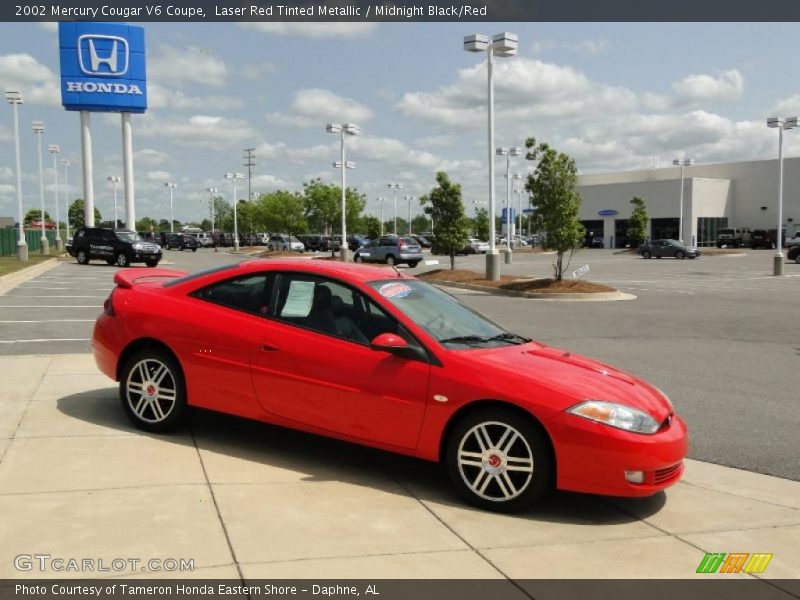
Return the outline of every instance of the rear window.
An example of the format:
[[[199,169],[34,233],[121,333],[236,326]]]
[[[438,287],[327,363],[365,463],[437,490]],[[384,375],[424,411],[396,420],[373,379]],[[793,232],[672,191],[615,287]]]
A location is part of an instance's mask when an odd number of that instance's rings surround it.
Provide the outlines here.
[[[414,245],[418,245],[418,241],[410,237],[404,237],[400,239],[405,243],[403,244]]]
[[[164,287],[170,287],[196,279],[204,276],[210,274],[232,269],[239,265],[235,263],[233,264],[223,265],[195,272],[179,278],[172,279],[164,284]]]

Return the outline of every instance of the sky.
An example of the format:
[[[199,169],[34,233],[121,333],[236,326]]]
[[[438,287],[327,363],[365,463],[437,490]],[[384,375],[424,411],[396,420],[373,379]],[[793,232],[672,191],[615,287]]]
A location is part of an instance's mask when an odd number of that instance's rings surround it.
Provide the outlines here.
[[[407,215],[406,196],[420,197],[434,187],[436,171],[443,170],[462,186],[467,214],[488,198],[486,56],[462,51],[463,35],[507,31],[519,34],[519,56],[495,59],[496,146],[522,146],[531,135],[574,157],[581,174],[668,167],[674,157],[690,157],[700,164],[775,158],[778,134],[765,126],[766,117],[800,115],[800,79],[793,74],[793,60],[800,48],[795,24],[543,23],[149,23],[145,25],[149,95],[148,113],[132,116],[137,217],[169,218],[169,191],[164,182],[175,182],[174,217],[182,222],[207,217],[206,189],[212,187],[230,202],[233,192],[224,172],[245,172],[243,148],[255,147],[252,191],[302,190],[302,183],[316,177],[339,183],[341,173],[330,164],[339,158],[339,137],[325,132],[326,123],[355,122],[362,134],[347,140],[348,158],[357,168],[347,171],[347,183],[368,196],[367,212],[379,215],[378,197],[386,197],[384,218],[393,215],[393,194],[386,184],[399,182],[398,213]],[[54,23],[0,23],[0,86],[22,91],[26,102],[20,109],[24,210],[39,206],[38,156],[31,121],[44,120],[45,208],[53,215],[54,178],[47,144],[57,144],[71,163],[69,198],[82,197],[79,115],[60,106],[57,28]],[[105,177],[122,174],[120,115],[110,113],[93,115],[95,201],[105,220],[113,214],[112,187]],[[6,103],[0,114],[0,216],[17,216],[12,110]],[[785,155],[800,156],[800,130],[785,134]],[[497,160],[498,211],[505,196],[505,159]],[[534,167],[522,158],[514,158],[511,171],[525,174]],[[238,197],[246,197],[246,186],[239,183]]]

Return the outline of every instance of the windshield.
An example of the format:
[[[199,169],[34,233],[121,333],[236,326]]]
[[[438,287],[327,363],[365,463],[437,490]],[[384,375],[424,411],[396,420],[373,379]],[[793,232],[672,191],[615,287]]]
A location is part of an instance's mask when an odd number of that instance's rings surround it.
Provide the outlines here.
[[[384,299],[393,305],[439,342],[451,348],[488,347],[524,343],[530,340],[511,333],[473,310],[452,296],[429,284],[416,280],[390,280],[369,283]]]
[[[143,240],[138,233],[134,232],[124,231],[116,231],[115,233],[120,240],[128,242],[134,242]]]

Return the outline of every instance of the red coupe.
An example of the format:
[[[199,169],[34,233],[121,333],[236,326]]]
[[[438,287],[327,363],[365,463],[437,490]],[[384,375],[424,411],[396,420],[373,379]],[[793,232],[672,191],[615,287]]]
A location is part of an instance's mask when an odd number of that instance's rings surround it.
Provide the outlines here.
[[[99,369],[118,382],[123,408],[136,426],[154,432],[173,428],[186,417],[189,407],[210,409],[445,463],[454,484],[469,502],[488,509],[506,511],[527,507],[552,488],[618,496],[648,496],[679,481],[687,448],[687,428],[663,393],[647,383],[607,365],[512,334],[439,289],[391,269],[326,261],[290,260],[249,261],[190,274],[164,269],[127,269],[116,272],[116,285],[94,327],[93,348]]]

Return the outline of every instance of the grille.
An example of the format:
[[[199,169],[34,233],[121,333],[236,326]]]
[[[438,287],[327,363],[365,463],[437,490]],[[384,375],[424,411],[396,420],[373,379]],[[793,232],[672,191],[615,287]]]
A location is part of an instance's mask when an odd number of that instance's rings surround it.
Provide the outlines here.
[[[682,463],[677,463],[677,464],[661,469],[655,470],[654,475],[654,484],[660,484],[670,480],[677,476],[681,469]]]

